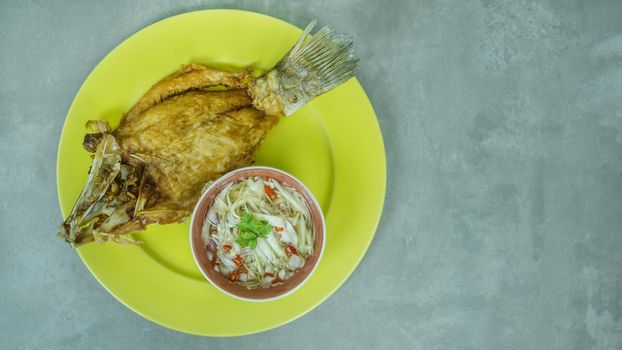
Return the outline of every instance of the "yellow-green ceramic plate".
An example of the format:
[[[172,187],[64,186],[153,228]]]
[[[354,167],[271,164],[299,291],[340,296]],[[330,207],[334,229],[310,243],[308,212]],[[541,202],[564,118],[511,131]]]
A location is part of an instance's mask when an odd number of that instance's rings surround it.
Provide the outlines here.
[[[335,291],[355,269],[371,242],[382,212],[386,179],[386,162],[381,132],[371,105],[357,79],[352,79],[336,89],[317,98],[272,130],[258,152],[257,163],[283,169],[301,179],[315,194],[326,216],[327,228],[326,250],[321,264],[306,285],[288,297],[274,302],[252,303],[236,300],[220,292],[204,279],[194,263],[188,241],[188,224],[156,225],[135,236],[145,243],[140,247],[108,244],[89,244],[78,249],[78,254],[99,282],[122,303],[146,318],[166,327],[197,335],[226,336],[243,335],[271,329],[299,317],[318,305]],[[60,141],[57,166],[58,195],[63,216],[68,215],[86,180],[91,160],[81,146],[85,122],[90,119],[106,119],[115,128],[126,110],[153,84],[185,63],[195,62],[224,66],[271,68],[293,45],[301,33],[299,28],[275,18],[255,13],[231,10],[206,10],[178,15],[153,24],[131,36],[106,56],[90,74],[77,94],[67,115]]]

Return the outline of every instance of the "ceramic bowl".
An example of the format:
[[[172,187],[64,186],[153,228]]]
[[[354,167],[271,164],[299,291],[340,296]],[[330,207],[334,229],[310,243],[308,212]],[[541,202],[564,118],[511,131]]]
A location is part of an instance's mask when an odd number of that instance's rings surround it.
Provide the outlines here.
[[[257,302],[274,300],[285,297],[300,288],[312,275],[319,263],[323,254],[325,246],[325,220],[321,208],[310,190],[299,180],[292,175],[278,169],[262,166],[253,166],[235,170],[224,175],[212,183],[202,195],[196,205],[191,219],[190,230],[190,244],[194,259],[198,267],[207,280],[218,289],[228,295],[238,299]],[[208,259],[208,247],[204,244],[201,235],[203,225],[206,220],[206,215],[216,197],[227,185],[254,176],[258,176],[275,179],[282,184],[290,187],[299,192],[309,208],[315,239],[313,254],[306,261],[303,267],[287,280],[281,284],[265,288],[248,289],[231,281],[213,268],[216,264]]]

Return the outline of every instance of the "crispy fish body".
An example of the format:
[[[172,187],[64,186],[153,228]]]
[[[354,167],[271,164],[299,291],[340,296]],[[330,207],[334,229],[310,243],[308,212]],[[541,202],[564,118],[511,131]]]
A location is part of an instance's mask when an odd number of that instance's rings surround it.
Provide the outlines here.
[[[251,164],[256,149],[268,131],[279,121],[280,117],[263,113],[252,106],[252,101],[244,89],[218,92],[194,91],[171,98],[149,109],[133,122],[121,124],[114,134],[128,162],[136,160],[138,165],[145,164],[143,175],[148,176],[156,185],[160,196],[175,203],[176,209],[191,211],[201,192],[201,187],[206,183],[233,169]]]
[[[355,73],[357,61],[353,56],[351,40],[324,27],[311,39],[307,39],[315,23],[313,21],[305,30],[299,41],[271,71],[255,80],[249,72],[228,72],[209,68],[199,64],[189,64],[155,84],[124,116],[118,128],[112,131],[106,122],[89,121],[83,147],[93,154],[93,161],[85,187],[58,234],[74,247],[91,242],[115,242],[125,244],[138,244],[129,233],[143,230],[151,223],[165,224],[181,221],[190,214],[205,184],[234,169],[252,164],[255,152],[268,132],[282,117],[291,115],[308,101],[350,79]],[[226,91],[209,91],[205,88],[222,86]]]
[[[221,86],[236,89],[242,89],[247,88],[252,76],[251,71],[245,71],[236,73],[223,71],[212,69],[200,64],[194,63],[183,65],[180,70],[163,79],[148,90],[145,94],[125,115],[125,121],[129,121],[135,119],[144,111],[168,98],[185,92],[194,89],[200,89],[212,86]]]

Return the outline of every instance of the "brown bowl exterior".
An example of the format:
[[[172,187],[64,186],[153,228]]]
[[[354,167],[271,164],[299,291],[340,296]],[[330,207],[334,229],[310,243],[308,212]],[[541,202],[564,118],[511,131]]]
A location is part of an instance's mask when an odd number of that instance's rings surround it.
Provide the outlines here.
[[[317,201],[304,184],[289,174],[274,168],[257,166],[238,169],[223,176],[214,182],[200,198],[192,216],[190,230],[190,240],[192,252],[196,262],[203,275],[215,286],[222,291],[236,298],[251,301],[268,301],[283,297],[291,293],[301,286],[310,276],[315,269],[323,253],[325,238],[325,223],[321,209]],[[203,242],[201,235],[202,227],[208,211],[217,195],[229,184],[251,176],[258,176],[274,179],[285,185],[292,187],[301,194],[310,210],[312,224],[315,238],[314,253],[306,260],[305,265],[290,278],[282,284],[265,288],[248,289],[233,282],[215,270],[214,265],[207,257],[207,248]]]

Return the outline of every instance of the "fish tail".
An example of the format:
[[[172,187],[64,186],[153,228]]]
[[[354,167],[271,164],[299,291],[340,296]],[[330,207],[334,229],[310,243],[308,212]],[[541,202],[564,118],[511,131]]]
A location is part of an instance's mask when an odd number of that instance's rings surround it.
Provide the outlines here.
[[[291,50],[283,57],[271,71],[251,83],[249,89],[255,107],[262,110],[268,114],[290,116],[301,107],[312,99],[334,88],[353,77],[357,69],[358,59],[353,56],[353,43],[351,39],[326,27],[321,28],[311,39],[305,42],[315,24],[314,20],[305,29],[301,37]]]

